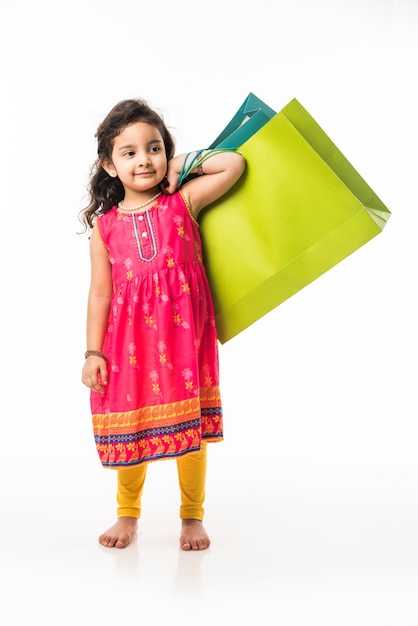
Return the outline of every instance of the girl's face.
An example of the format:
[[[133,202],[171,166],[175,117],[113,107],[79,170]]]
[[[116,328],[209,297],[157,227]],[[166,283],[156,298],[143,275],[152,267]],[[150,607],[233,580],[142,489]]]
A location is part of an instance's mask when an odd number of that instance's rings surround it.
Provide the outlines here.
[[[144,192],[157,191],[160,184],[167,172],[167,161],[164,143],[161,134],[157,128],[145,122],[136,122],[126,127],[114,140],[111,160],[103,163],[104,169],[112,176],[118,176],[125,189],[125,202],[129,202],[141,197]]]

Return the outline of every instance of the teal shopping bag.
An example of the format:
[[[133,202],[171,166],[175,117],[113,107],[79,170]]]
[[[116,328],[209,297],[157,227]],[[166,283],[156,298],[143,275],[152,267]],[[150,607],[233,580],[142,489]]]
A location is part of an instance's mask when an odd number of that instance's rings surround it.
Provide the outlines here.
[[[237,149],[274,116],[276,112],[256,96],[250,92],[241,106],[226,127],[209,147],[210,149],[221,148]]]

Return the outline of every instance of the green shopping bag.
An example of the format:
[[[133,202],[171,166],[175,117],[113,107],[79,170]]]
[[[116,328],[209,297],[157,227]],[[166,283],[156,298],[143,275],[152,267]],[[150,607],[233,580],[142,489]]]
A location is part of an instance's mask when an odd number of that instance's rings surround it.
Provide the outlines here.
[[[247,167],[243,176],[229,192],[199,216],[205,263],[213,295],[219,340],[223,344],[331,268],[382,231],[391,213],[317,123],[297,100],[293,100],[238,147],[246,159]],[[243,120],[242,130],[249,123]]]

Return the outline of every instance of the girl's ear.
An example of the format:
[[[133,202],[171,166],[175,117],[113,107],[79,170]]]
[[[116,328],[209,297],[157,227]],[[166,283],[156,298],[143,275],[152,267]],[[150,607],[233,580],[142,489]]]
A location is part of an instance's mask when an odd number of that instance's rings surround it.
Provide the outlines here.
[[[117,173],[111,161],[107,159],[103,161],[102,160],[101,165],[106,172],[113,178],[117,178]]]

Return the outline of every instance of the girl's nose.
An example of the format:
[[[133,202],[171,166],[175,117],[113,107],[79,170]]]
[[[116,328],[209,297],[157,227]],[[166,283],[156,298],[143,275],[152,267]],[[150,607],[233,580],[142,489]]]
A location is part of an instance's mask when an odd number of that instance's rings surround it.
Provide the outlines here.
[[[148,152],[143,152],[145,153],[139,153],[138,156],[137,161],[138,165],[143,167],[148,166],[150,165],[151,161],[150,162],[150,157]]]

